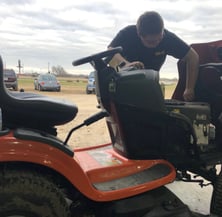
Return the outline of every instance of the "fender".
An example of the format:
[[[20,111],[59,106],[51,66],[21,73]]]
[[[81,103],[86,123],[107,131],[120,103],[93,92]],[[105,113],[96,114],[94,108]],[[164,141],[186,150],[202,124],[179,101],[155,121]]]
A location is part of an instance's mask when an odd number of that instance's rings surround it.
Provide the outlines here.
[[[33,163],[50,168],[61,174],[63,176],[85,196],[95,201],[110,201],[122,198],[127,195],[127,197],[148,191],[173,181],[176,175],[174,168],[169,162],[162,160],[131,160],[121,157],[108,148],[112,145],[108,144],[84,149],[86,152],[80,149],[77,149],[75,154],[57,138],[42,132],[24,129],[20,128],[13,131],[8,131],[8,133],[0,136],[0,162],[22,162]],[[112,190],[101,190],[100,187],[95,185],[95,180],[101,180],[110,176],[117,178],[123,174],[128,175],[142,172],[145,170],[153,176],[153,169],[159,174],[158,177],[148,182],[146,181],[140,184],[120,189]],[[103,166],[95,164],[86,153],[91,150],[100,148],[101,149],[107,149],[106,154],[110,153],[111,158],[108,161],[109,166]],[[116,164],[116,160],[122,162]],[[164,169],[165,172],[161,171]]]

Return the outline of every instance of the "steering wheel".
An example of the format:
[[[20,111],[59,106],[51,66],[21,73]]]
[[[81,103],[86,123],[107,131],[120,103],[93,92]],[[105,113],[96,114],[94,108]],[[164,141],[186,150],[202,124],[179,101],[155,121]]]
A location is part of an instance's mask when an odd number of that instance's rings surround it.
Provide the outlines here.
[[[105,57],[109,57],[110,61],[111,59],[115,54],[120,52],[122,51],[122,47],[117,47],[115,48],[114,48],[110,50],[104,51],[90,56],[76,60],[72,62],[72,65],[75,66],[81,65],[95,60],[104,58]],[[107,62],[109,62],[108,60]]]

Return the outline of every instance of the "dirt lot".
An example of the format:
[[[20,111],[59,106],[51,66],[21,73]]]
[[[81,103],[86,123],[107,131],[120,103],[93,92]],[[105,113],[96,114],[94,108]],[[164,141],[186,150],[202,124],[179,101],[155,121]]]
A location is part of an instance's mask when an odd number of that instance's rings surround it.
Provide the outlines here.
[[[82,147],[95,145],[102,144],[110,142],[106,126],[105,119],[103,119],[89,126],[86,126],[82,128],[75,132],[74,133],[70,140],[69,145],[74,148],[78,147]],[[84,94],[75,94],[71,95],[67,95],[63,97],[70,101],[71,101],[77,105],[79,110],[78,111],[76,118],[71,122],[63,126],[59,126],[58,129],[58,136],[62,139],[66,137],[67,133],[70,129],[78,124],[79,124],[91,115],[92,115],[100,111],[97,107],[98,103],[97,104],[96,96],[93,94],[88,95]]]

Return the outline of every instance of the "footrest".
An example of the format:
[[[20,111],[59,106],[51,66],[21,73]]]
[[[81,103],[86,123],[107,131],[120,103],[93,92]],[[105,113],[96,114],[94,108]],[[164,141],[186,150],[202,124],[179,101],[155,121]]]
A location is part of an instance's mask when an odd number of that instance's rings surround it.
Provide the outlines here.
[[[95,183],[93,184],[96,189],[103,191],[107,191],[118,190],[126,188],[132,187],[146,183],[150,182],[157,181],[162,178],[170,174],[171,172],[171,168],[164,164],[157,164],[152,167],[134,174],[121,178],[116,179],[109,181],[99,183]]]

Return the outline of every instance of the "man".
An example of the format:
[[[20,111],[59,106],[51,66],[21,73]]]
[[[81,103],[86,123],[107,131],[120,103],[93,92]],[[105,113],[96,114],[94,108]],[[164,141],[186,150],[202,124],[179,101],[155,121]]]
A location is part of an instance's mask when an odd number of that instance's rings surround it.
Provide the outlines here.
[[[123,48],[122,54],[115,54],[111,62],[112,66],[128,67],[133,66],[140,68],[153,69],[159,71],[164,62],[166,58],[166,55],[170,55],[178,59],[185,61],[187,70],[186,73],[186,87],[183,96],[185,101],[191,101],[195,99],[194,90],[198,72],[199,61],[198,54],[189,46],[182,40],[174,34],[164,28],[164,23],[162,18],[157,12],[152,11],[146,12],[140,16],[138,20],[136,25],[131,25],[126,27],[120,31],[112,41],[108,47],[110,49],[119,46]]]

